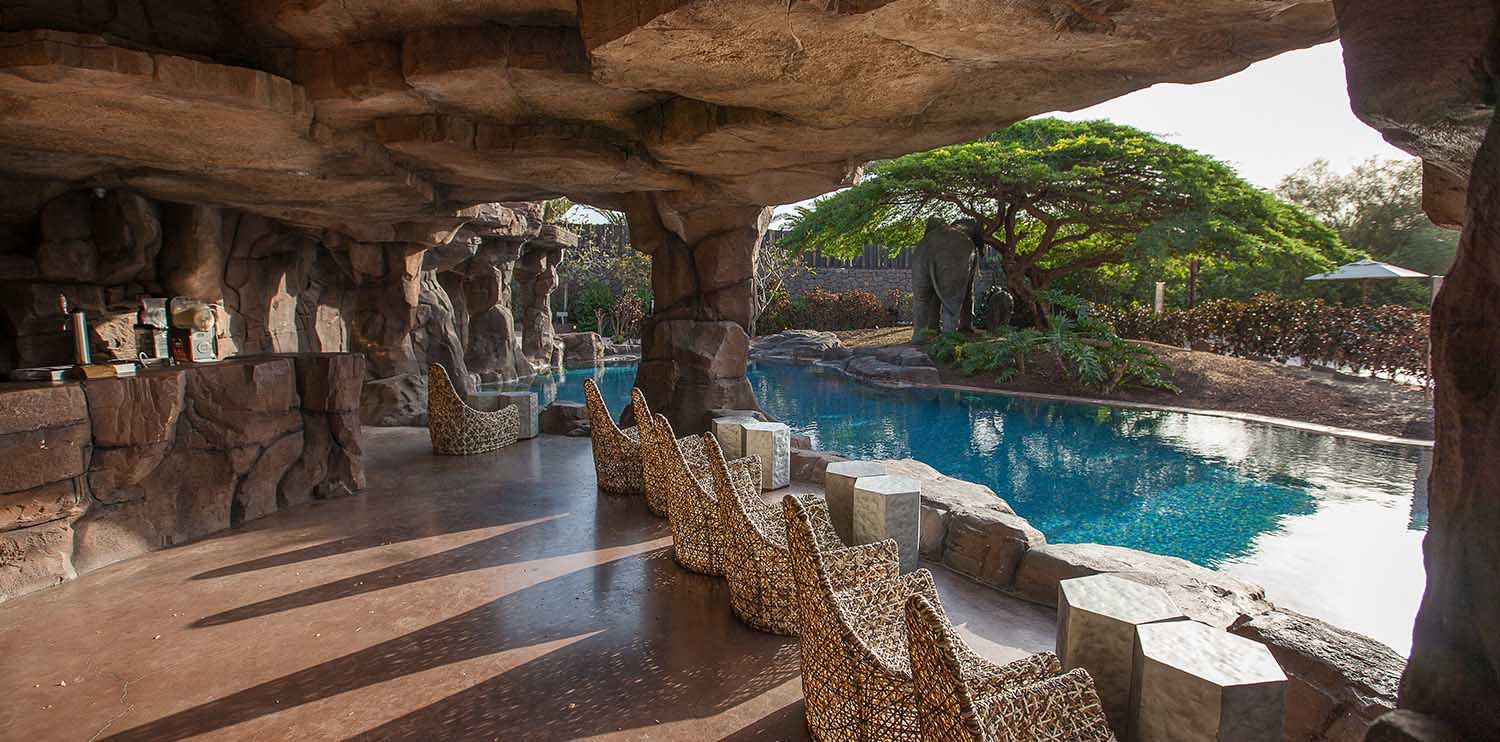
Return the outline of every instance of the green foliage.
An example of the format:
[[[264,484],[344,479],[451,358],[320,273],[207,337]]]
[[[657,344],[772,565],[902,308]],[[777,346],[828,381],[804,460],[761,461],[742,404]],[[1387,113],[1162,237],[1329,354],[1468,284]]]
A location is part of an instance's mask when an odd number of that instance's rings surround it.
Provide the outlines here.
[[[922,236],[926,217],[969,217],[979,221],[985,243],[996,251],[1020,311],[1032,306],[1036,293],[1056,283],[1100,299],[1149,296],[1152,282],[1184,277],[1192,260],[1200,261],[1201,295],[1214,296],[1293,286],[1305,275],[1361,257],[1308,215],[1247,183],[1221,162],[1133,128],[1104,121],[1070,122],[1033,118],[981,139],[872,164],[859,184],[798,210],[786,239],[798,249],[817,248],[830,255],[852,256],[873,242],[889,246],[893,253],[913,246]]]
[[[1107,324],[1096,317],[1081,299],[1054,294],[1049,299],[1056,312],[1050,315],[1046,330],[1006,327],[997,332],[974,336],[957,333],[947,333],[931,338],[927,351],[935,361],[954,367],[968,375],[991,373],[1000,384],[1026,374],[1039,355],[1051,357],[1067,379],[1083,387],[1108,395],[1121,386],[1136,386],[1174,392],[1180,391],[1171,381],[1172,370],[1152,349],[1121,339]]]
[[[1373,258],[1433,275],[1447,274],[1456,254],[1459,233],[1434,226],[1421,209],[1422,174],[1420,160],[1390,160],[1370,159],[1342,175],[1332,172],[1328,162],[1321,159],[1285,177],[1276,190],[1282,197],[1303,207],[1338,233],[1345,242],[1369,253]],[[1424,310],[1430,303],[1430,288],[1424,281],[1378,281],[1371,289],[1373,303],[1398,303]],[[1324,285],[1321,295],[1353,300],[1360,296],[1355,286]]]
[[[884,304],[870,291],[858,289],[840,293],[816,287],[803,296],[793,297],[782,287],[772,293],[756,321],[757,335],[769,335],[789,329],[810,329],[826,331],[876,328],[895,324],[902,311],[910,312],[911,296],[909,292],[890,291]]]
[[[598,319],[601,315],[608,315],[613,308],[616,297],[614,289],[604,282],[596,281],[587,284],[572,302],[572,312],[570,317],[573,321],[575,330],[579,332],[600,332]]]
[[[1137,306],[1118,309],[1100,305],[1095,308],[1095,315],[1125,337],[1237,356],[1285,361],[1296,357],[1308,362],[1389,374],[1401,374],[1421,379],[1427,376],[1429,315],[1400,305],[1337,305],[1318,300],[1291,300],[1263,294],[1247,302],[1219,300],[1188,310],[1170,310],[1156,316],[1150,308]]]

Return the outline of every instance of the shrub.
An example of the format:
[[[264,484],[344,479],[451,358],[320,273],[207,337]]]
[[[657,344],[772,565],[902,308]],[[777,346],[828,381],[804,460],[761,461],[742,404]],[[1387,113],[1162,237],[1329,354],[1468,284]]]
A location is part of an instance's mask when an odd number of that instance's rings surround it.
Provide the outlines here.
[[[815,287],[802,297],[793,297],[784,289],[778,289],[772,293],[756,322],[757,335],[769,335],[789,329],[839,330],[872,328],[891,324],[891,310],[880,302],[873,292],[859,289],[838,293]]]
[[[597,281],[588,283],[573,302],[571,318],[576,332],[600,332],[598,320],[601,315],[607,318],[614,307],[616,298],[614,290],[604,282]]]
[[[1119,309],[1097,305],[1096,314],[1122,336],[1243,357],[1281,361],[1297,358],[1307,362],[1427,379],[1429,314],[1398,305],[1370,306],[1338,306],[1318,300],[1293,300],[1262,294],[1247,302],[1224,300],[1209,302],[1192,309],[1173,309],[1156,316],[1149,307],[1135,306]]]
[[[997,382],[1003,383],[1024,374],[1039,355],[1051,355],[1067,379],[1089,389],[1108,394],[1122,386],[1137,386],[1173,392],[1181,391],[1171,380],[1172,370],[1152,349],[1121,339],[1105,323],[1087,316],[1079,317],[1057,314],[1050,316],[1047,330],[1006,327],[994,334],[984,333],[973,335],[946,333],[932,338],[928,351],[935,361],[957,368],[966,374],[995,373]]]

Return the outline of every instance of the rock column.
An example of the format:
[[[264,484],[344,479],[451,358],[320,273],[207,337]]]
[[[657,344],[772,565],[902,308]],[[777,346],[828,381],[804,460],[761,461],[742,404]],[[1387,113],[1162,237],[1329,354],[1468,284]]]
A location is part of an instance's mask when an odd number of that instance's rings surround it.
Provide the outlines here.
[[[1466,225],[1455,264],[1449,272],[1435,306],[1432,320],[1433,362],[1436,381],[1436,440],[1429,498],[1430,528],[1424,544],[1427,586],[1414,630],[1412,656],[1402,682],[1399,706],[1441,718],[1456,726],[1464,739],[1500,739],[1500,599],[1500,443],[1500,376],[1495,367],[1500,354],[1500,117],[1495,118],[1471,173]]]
[[[567,248],[576,246],[577,236],[555,225],[543,225],[538,236],[522,245],[521,255],[514,268],[514,277],[521,304],[522,320],[522,351],[535,370],[542,370],[553,366],[559,353],[559,345],[553,329],[550,305],[551,293],[559,285],[557,270]]]
[[[653,407],[668,416],[679,435],[706,429],[705,412],[716,408],[759,409],[745,374],[754,312],[753,281],[757,254],[772,213],[768,207],[746,206],[683,205],[661,194],[636,194],[625,203],[634,247],[652,257],[653,311],[642,327],[642,362],[635,381]]]

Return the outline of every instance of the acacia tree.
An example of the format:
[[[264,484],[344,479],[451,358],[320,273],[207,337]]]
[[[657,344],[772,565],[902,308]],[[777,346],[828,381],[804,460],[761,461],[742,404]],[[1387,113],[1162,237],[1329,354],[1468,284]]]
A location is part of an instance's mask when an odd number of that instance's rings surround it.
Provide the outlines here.
[[[1278,217],[1275,200],[1239,178],[1230,168],[1209,157],[1127,126],[1101,121],[1071,122],[1034,118],[978,140],[871,164],[860,183],[799,210],[787,239],[799,249],[817,248],[832,255],[854,255],[867,244],[884,244],[896,252],[917,243],[927,216],[976,219],[984,244],[996,251],[1018,307],[1041,319],[1037,295],[1062,277],[1100,267],[1169,256],[1253,256],[1270,240],[1302,240],[1267,228]],[[1338,241],[1324,229],[1314,239]],[[1314,260],[1314,266],[1328,267],[1327,260]]]

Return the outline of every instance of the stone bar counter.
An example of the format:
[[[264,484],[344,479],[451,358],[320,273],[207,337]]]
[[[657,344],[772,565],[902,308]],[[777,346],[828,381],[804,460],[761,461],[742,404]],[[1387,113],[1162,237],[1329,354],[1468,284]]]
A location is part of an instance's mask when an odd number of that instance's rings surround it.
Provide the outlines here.
[[[135,376],[59,383],[0,383],[0,602],[139,554],[187,542],[314,498],[334,497],[364,488],[358,409],[365,362],[359,354],[297,354],[238,357],[214,363],[151,368]]]

